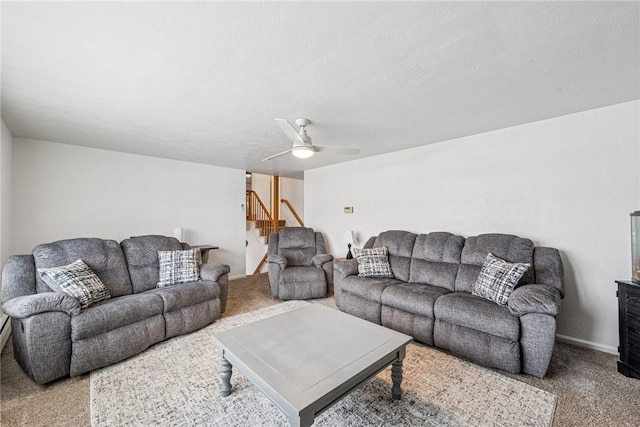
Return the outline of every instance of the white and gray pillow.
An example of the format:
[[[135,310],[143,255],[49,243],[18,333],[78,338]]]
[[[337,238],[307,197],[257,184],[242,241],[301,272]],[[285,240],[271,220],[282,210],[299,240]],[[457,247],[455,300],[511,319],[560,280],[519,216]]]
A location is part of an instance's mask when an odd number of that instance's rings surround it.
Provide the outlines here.
[[[157,285],[158,288],[181,283],[193,282],[199,280],[199,269],[200,253],[198,249],[189,249],[187,250],[165,251],[158,251],[159,269],[159,281]]]
[[[105,285],[91,269],[80,258],[78,260],[70,264],[63,266],[47,268],[39,268],[38,272],[42,278],[52,290],[63,292],[77,299],[82,309],[86,308],[93,304],[110,298],[110,295]]]
[[[355,253],[358,266],[358,277],[381,278],[394,278],[390,265],[388,257],[388,251],[386,246],[378,247],[363,249],[354,248]]]
[[[495,302],[500,305],[506,305],[508,298],[519,281],[526,272],[532,265],[528,263],[510,263],[490,253],[488,253],[473,288],[472,294]]]

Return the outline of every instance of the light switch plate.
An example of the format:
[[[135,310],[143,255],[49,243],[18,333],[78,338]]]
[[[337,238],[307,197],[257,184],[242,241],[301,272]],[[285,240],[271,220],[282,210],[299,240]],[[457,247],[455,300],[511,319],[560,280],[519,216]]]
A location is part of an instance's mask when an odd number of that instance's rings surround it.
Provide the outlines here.
[[[352,214],[353,212],[353,207],[344,207],[344,213],[347,214]]]

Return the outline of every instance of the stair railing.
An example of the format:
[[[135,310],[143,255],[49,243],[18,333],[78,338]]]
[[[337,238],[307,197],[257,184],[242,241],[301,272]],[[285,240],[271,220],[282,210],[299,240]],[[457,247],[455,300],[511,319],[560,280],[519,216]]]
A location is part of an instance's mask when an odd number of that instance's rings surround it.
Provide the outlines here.
[[[246,190],[247,202],[247,220],[256,222],[256,226],[263,229],[267,243],[268,243],[269,235],[276,230],[276,223],[257,193],[253,190]]]
[[[293,207],[287,199],[281,199],[281,203],[285,204],[294,216],[297,221],[300,225],[302,227],[304,227],[304,223]]]
[[[260,273],[263,266],[266,262],[268,255],[268,253],[265,253],[265,254],[257,266],[253,273],[253,275],[259,274]]]
[[[247,208],[246,213],[246,219],[249,221],[254,221],[257,227],[263,229],[266,244],[268,244],[270,234],[276,231],[277,224],[262,201],[257,193],[253,190],[246,190],[246,204]],[[252,274],[259,274],[266,261],[268,253],[265,253],[264,257],[261,260]]]

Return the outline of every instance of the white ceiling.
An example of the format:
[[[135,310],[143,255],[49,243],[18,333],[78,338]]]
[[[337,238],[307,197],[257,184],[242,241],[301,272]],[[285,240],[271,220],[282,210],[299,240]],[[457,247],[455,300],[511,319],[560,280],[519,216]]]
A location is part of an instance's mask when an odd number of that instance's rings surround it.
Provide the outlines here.
[[[244,169],[255,172],[301,178],[302,170],[461,137],[640,98],[640,66],[639,2],[188,2],[42,2],[1,2],[2,45],[2,117],[14,137],[30,138]],[[294,119],[301,116],[312,119],[307,131],[316,144],[363,148],[358,157],[320,153],[305,161],[289,155],[264,163],[261,159],[291,147],[273,118]]]

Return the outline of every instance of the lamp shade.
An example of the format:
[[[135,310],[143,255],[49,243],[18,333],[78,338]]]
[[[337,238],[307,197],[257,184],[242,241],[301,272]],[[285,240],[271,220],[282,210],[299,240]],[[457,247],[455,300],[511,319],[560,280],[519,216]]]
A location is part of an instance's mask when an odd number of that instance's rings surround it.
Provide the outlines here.
[[[181,227],[177,227],[173,229],[173,236],[181,242],[184,240],[184,229]]]
[[[351,243],[355,242],[355,233],[352,231],[346,231],[343,238],[343,243]]]
[[[314,149],[311,147],[305,145],[303,146],[296,146],[292,148],[292,154],[297,157],[300,158],[308,158],[314,155]]]

